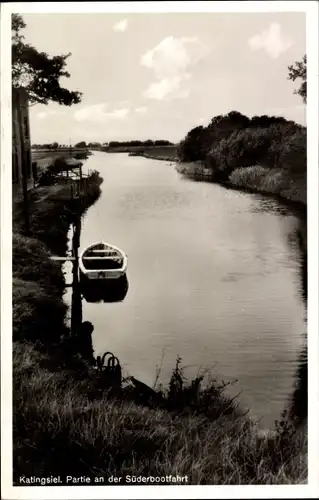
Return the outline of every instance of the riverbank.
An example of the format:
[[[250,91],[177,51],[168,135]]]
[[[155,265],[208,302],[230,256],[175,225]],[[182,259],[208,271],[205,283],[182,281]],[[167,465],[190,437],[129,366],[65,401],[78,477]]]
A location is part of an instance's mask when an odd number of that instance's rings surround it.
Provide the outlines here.
[[[49,259],[52,254],[62,256],[66,254],[67,248],[67,234],[77,208],[82,214],[99,196],[102,179],[94,172],[88,180],[88,188],[79,208],[77,200],[73,199],[70,184],[64,181],[50,186],[39,187],[29,192],[30,235],[26,236],[24,232],[23,203],[21,198],[13,200],[13,340],[46,340],[53,337],[58,339],[64,330],[64,322],[66,311],[66,307],[62,299],[62,295],[64,288],[64,279],[60,264]]]
[[[65,475],[108,476],[188,476],[188,484],[284,484],[305,482],[307,477],[306,433],[303,428],[298,428],[285,416],[272,432],[262,436],[257,425],[242,413],[237,401],[225,396],[223,385],[215,381],[204,390],[200,389],[200,379],[195,379],[189,386],[185,383],[179,365],[173,372],[170,385],[166,390],[158,391],[156,401],[145,401],[145,393],[136,393],[127,379],[116,395],[110,396],[94,368],[89,366],[76,352],[70,352],[65,341],[68,335],[64,322],[67,311],[62,300],[64,282],[61,267],[49,259],[52,252],[61,255],[66,252],[67,231],[74,212],[66,186],[57,185],[39,189],[32,193],[31,239],[22,235],[19,210],[15,206],[14,217],[15,242],[14,247],[14,278],[23,281],[14,291],[14,392],[14,478],[16,485],[20,476],[35,476]],[[99,193],[94,186],[95,194],[81,208],[86,209]]]
[[[130,156],[139,156],[147,158],[152,159],[175,162],[178,161],[177,146],[173,145],[169,145],[167,146],[154,146],[142,147],[138,146],[124,147],[109,148],[106,152],[113,153],[129,153]]]
[[[51,360],[31,347],[17,344],[14,351],[14,481],[17,486],[21,476],[60,476],[64,485],[66,475],[79,476],[101,477],[101,484],[108,484],[108,478],[112,476],[122,477],[124,485],[126,475],[164,478],[164,484],[170,484],[169,476],[187,476],[187,484],[278,484],[305,483],[307,478],[306,439],[304,431],[297,432],[290,426],[278,425],[278,431],[264,436],[257,435],[255,425],[232,408],[226,399],[221,406],[218,392],[213,390],[191,407],[184,406],[183,410],[152,408],[130,401],[129,397],[109,398],[106,391],[95,389],[84,371],[65,369],[57,371],[48,368]],[[208,396],[213,403],[207,404]]]
[[[210,169],[204,166],[203,162],[195,162],[191,163],[180,163],[175,167],[179,173],[187,177],[198,181],[215,182],[230,188],[277,197],[285,201],[293,203],[305,208],[307,203],[306,178],[302,175],[292,177],[281,169],[272,169],[260,166],[242,167],[236,169],[230,174],[229,178],[223,181],[216,181],[214,178],[214,172]]]

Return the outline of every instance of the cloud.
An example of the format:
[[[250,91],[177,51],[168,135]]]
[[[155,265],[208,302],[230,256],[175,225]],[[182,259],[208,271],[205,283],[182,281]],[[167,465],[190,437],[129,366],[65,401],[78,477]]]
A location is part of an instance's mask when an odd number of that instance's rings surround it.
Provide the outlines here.
[[[187,88],[181,90],[182,78],[183,77],[177,76],[170,78],[165,78],[151,84],[148,89],[144,92],[144,96],[150,99],[155,99],[160,100],[164,99],[168,95],[170,95],[170,98],[187,98],[190,92]]]
[[[196,37],[187,37],[175,38],[171,36],[164,39],[156,46],[141,56],[140,63],[147,68],[152,70],[156,79],[143,94],[148,98],[161,100],[165,98],[186,98],[189,94],[189,89],[185,88],[186,81],[191,78],[190,68],[208,53],[207,47]]]
[[[116,109],[106,115],[111,118],[122,118],[126,117],[129,112],[129,109],[127,108],[118,108],[120,109]]]
[[[252,37],[247,41],[251,49],[255,51],[263,49],[270,57],[276,59],[283,53],[291,47],[293,42],[290,38],[286,37],[282,34],[281,25],[278,23],[271,23],[267,29],[263,31],[259,34]]]
[[[57,115],[61,115],[65,114],[65,111],[51,110],[48,110],[44,111],[37,113],[36,117],[41,120],[43,120],[51,116]]]
[[[135,107],[135,111],[136,113],[145,114],[147,112],[147,108],[145,107],[137,107],[136,109]]]
[[[129,107],[131,104],[131,102],[126,100],[125,101],[121,101],[119,104],[120,107]]]
[[[96,123],[104,123],[110,120],[115,119],[121,119],[125,118],[128,114],[130,110],[128,107],[122,107],[116,108],[111,111],[108,111],[108,105],[105,103],[100,103],[93,105],[89,106],[77,111],[74,115],[75,120],[81,122],[86,121]]]
[[[120,21],[113,26],[113,30],[117,32],[123,32],[127,29],[128,23],[127,19],[124,19]]]

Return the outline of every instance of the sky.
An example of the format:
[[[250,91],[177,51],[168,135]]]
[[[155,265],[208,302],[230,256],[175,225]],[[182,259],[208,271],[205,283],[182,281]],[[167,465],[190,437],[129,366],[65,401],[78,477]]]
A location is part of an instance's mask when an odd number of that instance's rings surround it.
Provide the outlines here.
[[[95,141],[165,139],[175,142],[180,141],[190,129],[198,125],[207,125],[213,116],[236,110],[248,116],[263,114],[279,115],[305,125],[305,108],[300,97],[292,92],[299,84],[288,80],[288,66],[303,57],[306,50],[306,26],[304,13],[287,12],[283,13],[166,13],[116,14],[112,13],[90,14],[21,14],[27,26],[24,33],[27,42],[50,55],[72,53],[66,66],[72,77],[61,79],[61,84],[69,89],[82,91],[82,103],[68,107],[51,103],[46,106],[38,104],[30,108],[31,136],[32,143],[58,142],[64,144]]]

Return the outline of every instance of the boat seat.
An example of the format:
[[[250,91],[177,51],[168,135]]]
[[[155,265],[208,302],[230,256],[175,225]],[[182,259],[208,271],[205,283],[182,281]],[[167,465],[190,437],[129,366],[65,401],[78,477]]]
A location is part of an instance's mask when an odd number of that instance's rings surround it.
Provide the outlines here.
[[[82,260],[105,260],[102,258],[100,257],[93,257],[87,256],[89,257],[83,257]],[[111,260],[121,261],[122,259],[122,257],[118,256],[114,256]],[[110,260],[108,259],[104,259],[107,260]]]
[[[98,250],[97,249],[95,250],[91,250],[92,253],[116,253],[118,253],[113,250],[102,249]]]
[[[102,256],[119,256],[119,254],[118,252],[102,250],[93,250],[89,252],[88,251],[88,255],[93,254],[102,254]]]

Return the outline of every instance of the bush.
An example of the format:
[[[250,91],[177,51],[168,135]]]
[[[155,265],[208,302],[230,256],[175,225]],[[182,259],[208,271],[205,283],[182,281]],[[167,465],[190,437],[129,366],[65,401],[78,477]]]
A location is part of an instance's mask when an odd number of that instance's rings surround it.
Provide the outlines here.
[[[57,179],[53,172],[49,170],[48,170],[44,172],[43,172],[39,178],[38,182],[39,186],[49,186],[55,184],[57,181]]]
[[[282,145],[280,159],[280,163],[282,168],[289,172],[293,174],[306,175],[307,169],[307,144],[306,129],[299,129],[289,136],[285,140]]]
[[[53,164],[50,168],[50,170],[53,174],[57,174],[61,172],[62,171],[66,170],[69,168],[66,159],[62,157],[59,157],[54,160]]]
[[[236,112],[232,112],[227,115],[214,117],[208,127],[199,126],[191,130],[179,146],[178,153],[181,161],[186,162],[202,161],[212,172],[212,180],[223,182],[228,180],[231,172],[238,168],[259,165],[269,168],[283,168],[291,173],[305,175],[306,169],[306,129],[292,121],[288,121],[281,117],[257,116],[250,119]]]

